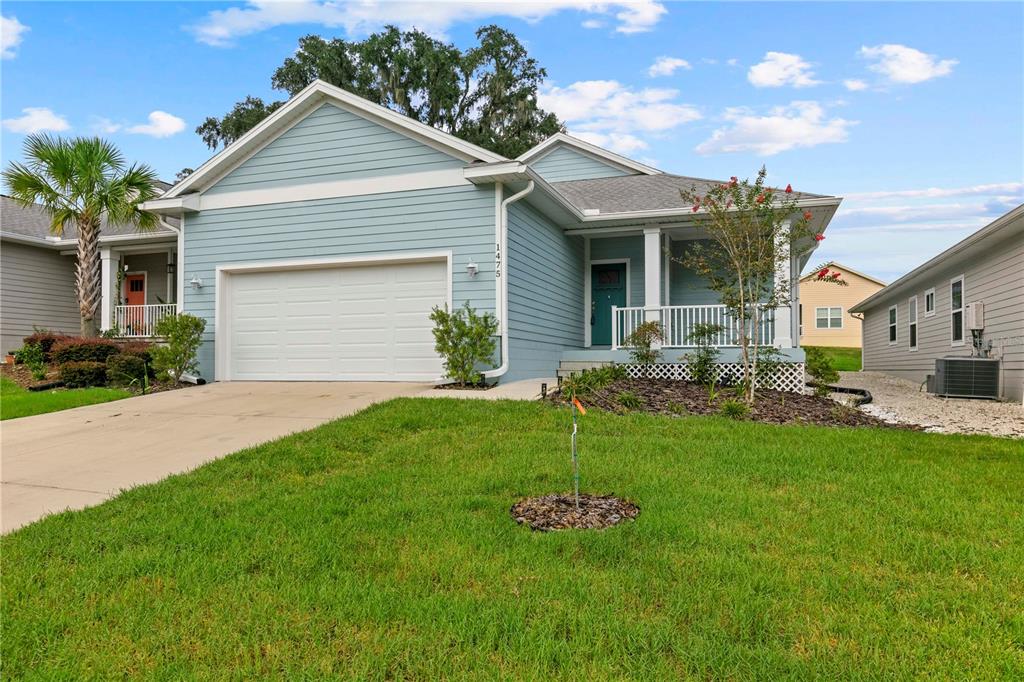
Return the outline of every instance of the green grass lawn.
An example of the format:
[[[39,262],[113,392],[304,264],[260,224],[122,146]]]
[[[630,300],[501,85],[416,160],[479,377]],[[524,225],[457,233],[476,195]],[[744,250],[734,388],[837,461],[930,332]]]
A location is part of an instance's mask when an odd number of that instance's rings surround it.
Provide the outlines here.
[[[861,360],[861,348],[831,347],[817,347],[826,354],[831,361],[835,369],[839,371],[860,371],[862,367]]]
[[[112,401],[131,396],[130,392],[119,389],[106,388],[62,389],[49,391],[31,392],[21,387],[7,377],[0,377],[0,420],[4,420],[58,411],[87,405]]]
[[[709,418],[673,418],[591,412],[581,420],[582,488],[628,496],[643,508],[637,521],[603,531],[540,533],[515,525],[507,511],[519,497],[570,489],[567,411],[539,403],[404,399],[244,452],[158,484],[136,488],[101,506],[51,517],[0,539],[3,573],[1,654],[6,678],[67,679],[138,677],[165,679],[591,679],[1004,678],[1024,677],[1024,450],[1020,441],[887,430],[768,426]]]

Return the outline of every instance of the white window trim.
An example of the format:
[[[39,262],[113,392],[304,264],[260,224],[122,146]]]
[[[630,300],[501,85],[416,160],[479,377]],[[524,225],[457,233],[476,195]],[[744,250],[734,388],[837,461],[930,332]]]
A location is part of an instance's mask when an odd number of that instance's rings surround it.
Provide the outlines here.
[[[935,288],[933,287],[924,291],[923,297],[925,302],[925,308],[924,317],[930,317],[934,316],[936,311],[936,307]],[[927,303],[929,294],[932,299],[932,309],[929,311],[927,307]]]
[[[592,266],[595,265],[625,263],[626,267],[626,307],[632,307],[631,290],[631,258],[627,258],[587,260],[585,276],[585,310],[584,319],[585,347],[590,348],[592,344],[590,318],[590,313],[592,302]]]
[[[949,328],[951,347],[961,347],[965,345],[966,333],[966,288],[964,274],[951,278],[949,282],[950,303]],[[952,285],[959,281],[961,284],[961,307],[955,310],[952,305]],[[957,312],[961,312],[961,339],[958,341],[953,338],[953,330],[952,325],[953,315]]]
[[[335,257],[304,259],[285,259],[225,264],[216,266],[214,300],[214,327],[215,381],[231,381],[230,354],[228,350],[230,335],[230,291],[228,281],[232,275],[255,272],[324,269],[335,267],[397,264],[439,261],[447,263],[447,297],[446,304],[450,309],[453,305],[453,252],[449,250],[438,251],[403,252],[343,257]]]
[[[887,314],[887,331],[888,345],[898,345],[898,309],[897,304],[889,307]],[[888,338],[891,336],[888,332],[895,329],[895,333],[894,338]],[[895,311],[895,317],[889,314]]]
[[[838,330],[843,329],[845,325],[843,319],[844,315],[842,306],[819,306],[815,308],[815,323],[814,328],[819,331]],[[824,327],[819,327],[817,324],[819,310],[824,310],[829,311],[827,314],[828,326]],[[832,327],[831,322],[832,318],[830,310],[834,308],[838,308],[839,312],[838,318],[840,322],[840,327]]]
[[[920,323],[919,325],[920,313],[918,305],[918,298],[916,295],[908,298],[908,344],[916,342],[917,345],[909,345],[910,352],[917,352],[919,345]],[[912,327],[915,328],[912,334],[911,331]]]

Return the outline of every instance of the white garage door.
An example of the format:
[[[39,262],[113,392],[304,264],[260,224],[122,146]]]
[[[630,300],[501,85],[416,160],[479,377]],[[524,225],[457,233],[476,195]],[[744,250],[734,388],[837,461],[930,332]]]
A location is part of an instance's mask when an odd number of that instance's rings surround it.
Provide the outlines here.
[[[298,380],[429,381],[442,375],[442,364],[434,349],[430,311],[434,305],[443,306],[447,298],[447,266],[444,261],[231,274],[228,280],[228,375],[234,380]]]

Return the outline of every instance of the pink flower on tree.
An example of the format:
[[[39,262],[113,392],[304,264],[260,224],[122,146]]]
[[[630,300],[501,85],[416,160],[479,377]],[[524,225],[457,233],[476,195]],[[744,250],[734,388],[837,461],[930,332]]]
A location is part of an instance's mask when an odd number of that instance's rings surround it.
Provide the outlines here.
[[[803,218],[806,220],[810,220],[812,217],[812,213],[809,211],[805,211],[803,214]]]
[[[814,235],[814,239],[819,242],[824,240],[825,238],[824,234],[820,233],[818,233]]]
[[[789,194],[793,192],[791,184],[787,184],[787,186],[785,190],[785,193]]]
[[[730,184],[735,186],[738,182],[738,178],[735,176],[731,176],[730,179]]]

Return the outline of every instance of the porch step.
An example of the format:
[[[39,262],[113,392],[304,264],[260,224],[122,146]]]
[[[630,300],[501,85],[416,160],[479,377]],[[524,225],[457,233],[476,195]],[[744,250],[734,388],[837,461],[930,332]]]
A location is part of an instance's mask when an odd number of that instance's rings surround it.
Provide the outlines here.
[[[614,363],[607,361],[591,360],[583,361],[573,361],[561,360],[557,372],[557,376],[562,377],[566,377],[574,373],[578,373],[583,371],[607,366]]]

